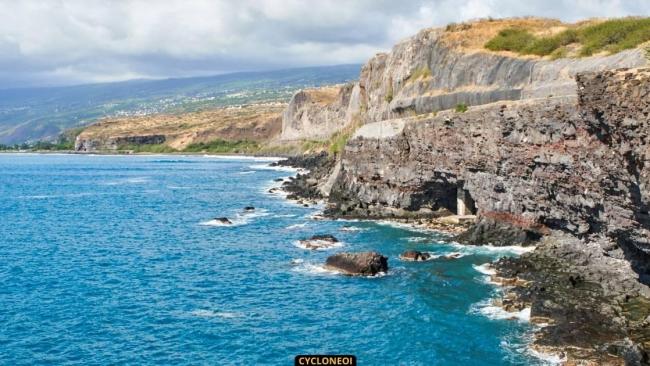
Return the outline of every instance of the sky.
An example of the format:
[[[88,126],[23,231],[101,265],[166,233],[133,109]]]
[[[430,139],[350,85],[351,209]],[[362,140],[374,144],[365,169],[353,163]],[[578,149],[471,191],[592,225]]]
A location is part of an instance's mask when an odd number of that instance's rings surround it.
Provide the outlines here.
[[[0,0],[0,88],[63,85],[116,81],[140,78],[185,77],[243,71],[267,70],[306,66],[362,63],[378,52],[389,50],[394,43],[416,33],[419,29],[490,16],[494,18],[533,15],[572,21],[593,17],[615,17],[629,15],[650,15],[650,0],[403,0],[399,1],[377,0]]]

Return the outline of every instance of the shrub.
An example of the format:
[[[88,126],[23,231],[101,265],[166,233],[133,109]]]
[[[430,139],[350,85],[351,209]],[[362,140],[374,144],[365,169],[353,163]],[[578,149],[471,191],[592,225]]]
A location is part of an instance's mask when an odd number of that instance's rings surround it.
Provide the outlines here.
[[[622,19],[609,20],[601,23],[586,27],[580,32],[580,40],[583,45],[580,55],[588,56],[601,51],[607,51],[611,53],[615,53],[627,49],[633,48],[640,44],[650,40],[650,18],[626,18]]]
[[[518,52],[520,53],[534,41],[535,41],[535,37],[526,30],[521,28],[509,28],[502,30],[493,38],[485,44],[485,48],[495,51],[507,51]]]
[[[259,149],[259,144],[253,141],[245,140],[230,140],[216,139],[206,143],[201,142],[188,145],[183,151],[188,152],[198,152],[221,153],[235,152],[235,153],[255,151]]]
[[[388,86],[388,89],[384,99],[385,99],[386,102],[389,103],[393,100],[393,92],[392,81],[391,81]]]
[[[468,106],[464,103],[460,103],[455,106],[455,111],[459,113],[463,113],[467,111],[468,110]]]
[[[581,44],[580,56],[589,56],[595,53],[606,51],[610,53],[615,53],[627,49],[633,48],[645,42],[650,40],[650,18],[629,17],[631,18],[615,19],[565,30],[555,35],[546,37],[537,37],[531,34],[527,30],[520,28],[510,28],[502,30],[493,38],[485,44],[485,48],[495,51],[510,51],[525,55],[529,54],[541,56],[551,55],[552,59],[566,56],[567,51],[565,46],[575,43]]]
[[[419,79],[424,78],[428,78],[432,76],[431,70],[430,70],[428,66],[423,66],[412,71],[409,77],[406,82],[408,83],[413,82]]]
[[[128,144],[126,145],[122,145],[118,146],[117,150],[127,151],[131,151],[135,153],[168,153],[177,152],[177,150],[163,144]]]

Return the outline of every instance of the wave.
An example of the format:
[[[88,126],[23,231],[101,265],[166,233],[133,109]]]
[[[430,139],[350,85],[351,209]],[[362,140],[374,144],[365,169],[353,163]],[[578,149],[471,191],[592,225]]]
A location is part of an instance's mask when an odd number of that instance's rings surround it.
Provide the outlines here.
[[[487,299],[472,305],[470,309],[470,313],[482,315],[490,319],[497,320],[516,320],[520,322],[529,322],[531,309],[530,306],[519,311],[509,312],[501,307],[494,304],[492,299]]]
[[[472,265],[473,268],[480,273],[484,274],[489,276],[496,275],[496,271],[492,266],[490,263],[483,263],[485,264],[477,265]]]
[[[520,255],[534,250],[536,246],[504,246],[482,245],[466,245],[455,242],[451,242],[450,245],[456,248],[460,251],[464,251],[473,253],[494,254],[500,254],[498,255],[509,254]]]
[[[340,241],[336,242],[332,242],[324,240],[297,240],[293,242],[294,247],[295,246],[302,249],[309,250],[323,251],[332,249],[336,248],[340,248],[344,246],[344,243]],[[308,247],[310,243],[313,247]]]
[[[302,223],[300,224],[295,224],[287,226],[285,229],[290,230],[294,230],[304,228],[307,226],[307,223]]]
[[[346,276],[346,275],[336,270],[327,268],[324,264],[315,264],[307,262],[300,262],[300,264],[294,267],[291,271],[295,272],[309,275],[322,276]],[[373,276],[356,276],[356,278],[366,278],[371,279],[384,277],[390,274],[382,271]]]
[[[366,231],[369,229],[365,228],[361,228],[353,226],[346,226],[339,228],[339,231],[346,232],[353,232]]]
[[[127,178],[109,181],[103,182],[104,183],[99,183],[100,185],[111,186],[121,185],[134,184],[144,184],[150,182],[150,177],[130,177],[132,178]]]
[[[240,226],[248,224],[255,218],[269,216],[270,214],[267,210],[263,209],[257,209],[254,211],[238,213],[231,217],[228,217],[230,223],[225,222],[215,219],[204,221],[198,224],[202,226],[221,227],[233,227]]]
[[[181,190],[192,189],[192,187],[186,186],[178,186],[171,185],[167,186],[168,189]]]
[[[80,193],[59,194],[45,195],[23,195],[15,197],[18,199],[44,199],[63,198],[86,197],[93,196],[108,195],[112,193],[90,192],[82,192]]]
[[[431,251],[427,252],[423,252],[421,253],[426,253],[430,255],[428,259],[418,261],[414,261],[412,262],[417,262],[430,261],[438,259],[458,259],[463,257],[467,255],[462,253],[457,252],[453,252],[441,254],[437,254],[434,252],[429,252]],[[400,260],[404,261],[411,262],[411,260],[405,259],[403,259],[400,254]]]
[[[233,312],[223,312],[219,311],[219,312],[214,311],[205,309],[198,309],[191,312],[190,311],[190,315],[198,317],[209,318],[219,317],[220,318],[236,318],[243,317],[243,313]]]
[[[534,357],[541,360],[543,362],[548,365],[559,365],[564,364],[567,360],[566,356],[564,357],[558,354],[552,353],[542,352],[529,347],[527,350],[528,353]]]
[[[329,276],[343,275],[338,271],[326,268],[325,265],[321,264],[306,263],[302,262],[297,266],[292,269],[292,271],[300,273],[312,275]]]
[[[203,158],[215,159],[226,160],[255,161],[262,162],[268,162],[270,163],[279,161],[284,158],[278,157],[257,157],[253,156],[233,155],[203,155]]]
[[[243,171],[236,173],[239,175],[246,175],[253,174],[256,172],[254,171]]]
[[[411,242],[418,242],[431,241],[431,239],[426,237],[422,237],[416,236],[414,237],[410,237],[406,238],[406,241]]]
[[[164,164],[167,163],[198,163],[198,161],[190,160],[172,159],[168,159],[170,160],[152,160],[148,162],[153,163]]]
[[[258,170],[271,170],[275,171],[292,172],[307,173],[308,171],[304,169],[287,166],[272,166],[268,164],[255,164],[247,166],[251,169]]]
[[[391,227],[420,233],[432,233],[436,232],[435,230],[422,227],[417,227],[410,223],[400,222],[388,220],[378,220],[374,222],[379,225]]]

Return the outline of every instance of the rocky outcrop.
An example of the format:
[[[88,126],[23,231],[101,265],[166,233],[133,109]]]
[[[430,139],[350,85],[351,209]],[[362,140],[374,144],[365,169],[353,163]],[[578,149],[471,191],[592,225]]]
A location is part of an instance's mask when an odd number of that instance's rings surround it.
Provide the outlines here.
[[[86,128],[77,137],[75,143],[75,150],[81,152],[112,151],[137,147],[144,145],[162,145],[170,149],[182,150],[191,144],[200,143],[208,143],[215,140],[238,141],[249,141],[259,143],[264,143],[276,138],[281,130],[281,121],[280,114],[285,105],[280,103],[270,103],[255,105],[224,108],[180,114],[162,114],[112,119],[103,120]]]
[[[280,139],[285,140],[295,140],[306,139],[317,140],[326,139],[336,132],[351,124],[360,112],[360,88],[358,83],[350,83],[345,85],[302,90],[296,93],[292,98],[282,117],[282,133]]]
[[[154,134],[152,135],[142,135],[122,136],[118,136],[107,138],[87,138],[81,135],[75,140],[75,151],[86,152],[114,150],[136,145],[152,145],[163,144],[166,140],[166,135]]]
[[[408,250],[401,254],[400,254],[399,258],[402,260],[407,261],[426,261],[430,259],[432,257],[430,253],[417,251],[413,250]]]
[[[283,183],[282,187],[288,194],[287,199],[297,199],[316,200],[324,198],[322,186],[326,184],[332,171],[338,171],[334,168],[335,162],[334,158],[325,152],[313,155],[300,155],[291,157],[285,160],[279,161],[274,165],[289,166],[305,169],[309,173],[300,173]]]
[[[360,253],[339,253],[328,257],[325,264],[327,268],[338,271],[347,275],[354,275],[373,276],[382,272],[385,273],[388,269],[388,258],[376,252],[362,252]]]
[[[527,253],[518,258],[503,258],[495,264],[497,275],[492,281],[508,285],[500,305],[509,311],[519,311],[525,308],[530,308],[531,321],[542,326],[532,346],[541,351],[555,352],[559,349],[563,351],[568,364],[580,364],[613,365],[646,365],[650,360],[647,353],[650,348],[650,289],[638,282],[629,262],[609,255],[602,250],[601,244],[590,242],[565,235],[546,236],[539,244],[535,251]]]

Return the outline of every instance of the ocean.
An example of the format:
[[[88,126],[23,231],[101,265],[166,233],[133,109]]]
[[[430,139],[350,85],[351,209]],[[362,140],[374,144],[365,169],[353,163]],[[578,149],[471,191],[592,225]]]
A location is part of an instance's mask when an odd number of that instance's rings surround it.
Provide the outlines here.
[[[450,243],[442,234],[416,230],[386,222],[313,220],[322,207],[304,207],[268,192],[277,179],[296,174],[290,169],[268,167],[270,159],[194,156],[135,156],[0,154],[0,365],[64,364],[223,365],[292,365],[296,354],[354,354],[360,365],[539,365],[545,362],[528,352],[532,329],[524,312],[513,317],[490,304],[500,290],[488,282],[483,265],[505,255],[518,255],[519,248],[473,247]],[[340,251],[377,251],[389,257],[389,272],[376,278],[348,277],[325,270],[322,266],[327,256]],[[409,248],[442,255],[457,251],[464,256],[454,260],[437,259],[418,263],[400,261],[398,255]],[[340,247],[310,252],[296,242],[316,234],[332,234],[341,241]],[[229,217],[233,225],[220,225],[214,217]],[[254,212],[244,212],[244,206],[255,206]]]

